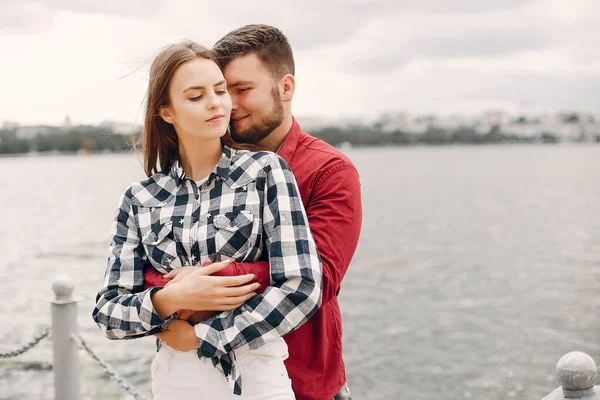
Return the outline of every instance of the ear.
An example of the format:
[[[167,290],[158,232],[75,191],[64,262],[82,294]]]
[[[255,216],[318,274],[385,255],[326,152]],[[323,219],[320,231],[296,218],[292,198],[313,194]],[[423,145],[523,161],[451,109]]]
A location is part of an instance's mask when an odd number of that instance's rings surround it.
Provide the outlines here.
[[[280,86],[282,90],[281,98],[283,102],[289,102],[292,100],[295,90],[295,80],[294,76],[290,74],[286,74],[280,81]]]
[[[174,120],[169,107],[165,106],[161,106],[159,110],[159,114],[162,119],[166,122],[170,124],[173,124]]]

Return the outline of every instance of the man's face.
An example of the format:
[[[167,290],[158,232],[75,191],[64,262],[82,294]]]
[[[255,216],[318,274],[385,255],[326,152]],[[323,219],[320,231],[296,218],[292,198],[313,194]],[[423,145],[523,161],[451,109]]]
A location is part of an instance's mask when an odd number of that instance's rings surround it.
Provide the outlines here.
[[[237,142],[248,143],[256,143],[266,137],[283,122],[284,115],[283,106],[278,87],[271,74],[254,53],[232,60],[223,71],[232,101],[232,110],[230,126],[232,138]]]

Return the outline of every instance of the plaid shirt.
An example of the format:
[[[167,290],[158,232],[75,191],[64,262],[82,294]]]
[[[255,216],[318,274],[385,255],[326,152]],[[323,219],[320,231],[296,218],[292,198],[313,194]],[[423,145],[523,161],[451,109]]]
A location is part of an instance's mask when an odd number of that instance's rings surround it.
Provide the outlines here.
[[[234,392],[241,393],[241,381],[233,350],[243,348],[255,349],[296,329],[318,310],[321,300],[322,268],[294,177],[285,161],[274,153],[241,151],[224,146],[222,155],[214,171],[200,187],[187,177],[177,161],[170,170],[155,174],[146,180],[132,185],[121,198],[119,209],[113,225],[108,265],[102,290],[98,293],[93,318],[109,339],[131,339],[163,331],[173,317],[162,320],[151,303],[151,294],[162,288],[156,287],[144,290],[143,270],[146,260],[162,273],[184,265],[199,265],[206,261],[229,259],[236,261],[255,261],[261,257],[264,248],[267,252],[270,265],[271,284],[263,293],[253,297],[236,310],[221,313],[194,326],[199,345],[198,355],[212,358],[234,385]]]

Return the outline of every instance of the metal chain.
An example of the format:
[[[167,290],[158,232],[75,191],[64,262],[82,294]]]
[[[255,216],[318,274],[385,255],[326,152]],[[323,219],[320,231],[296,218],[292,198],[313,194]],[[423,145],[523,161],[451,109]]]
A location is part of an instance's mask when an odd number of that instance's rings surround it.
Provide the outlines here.
[[[41,334],[36,337],[30,342],[19,349],[8,353],[0,353],[0,359],[9,358],[17,356],[22,354],[26,352],[37,345],[40,341],[49,335],[51,328],[47,326],[41,333]]]
[[[138,393],[134,387],[130,384],[115,371],[111,366],[106,363],[92,351],[81,336],[82,335],[77,335],[72,337],[74,341],[75,341],[79,348],[85,350],[103,369],[107,373],[111,379],[117,383],[119,387],[120,387],[135,398],[135,400],[146,400],[146,398]]]

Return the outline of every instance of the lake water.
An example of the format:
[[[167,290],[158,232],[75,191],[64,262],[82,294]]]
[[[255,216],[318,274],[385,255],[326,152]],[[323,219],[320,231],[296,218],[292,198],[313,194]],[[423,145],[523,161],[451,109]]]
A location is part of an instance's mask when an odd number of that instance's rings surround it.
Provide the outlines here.
[[[363,228],[359,246],[344,282],[340,298],[343,317],[345,359],[350,386],[356,399],[540,399],[558,387],[553,375],[557,360],[567,352],[580,349],[600,361],[600,199],[600,145],[522,145],[469,147],[369,148],[347,150],[361,174],[364,215]],[[110,226],[120,194],[131,182],[144,178],[138,155],[113,155],[0,158],[0,353],[16,349],[50,323],[51,282],[58,273],[67,273],[76,281],[76,294],[83,298],[79,305],[79,328],[91,347],[145,394],[149,393],[149,366],[154,354],[154,341],[148,338],[131,341],[107,341],[89,316],[104,274]],[[46,340],[23,356],[0,361],[0,399],[52,399],[51,342]],[[80,352],[83,398],[124,399],[128,398],[85,353]]]

